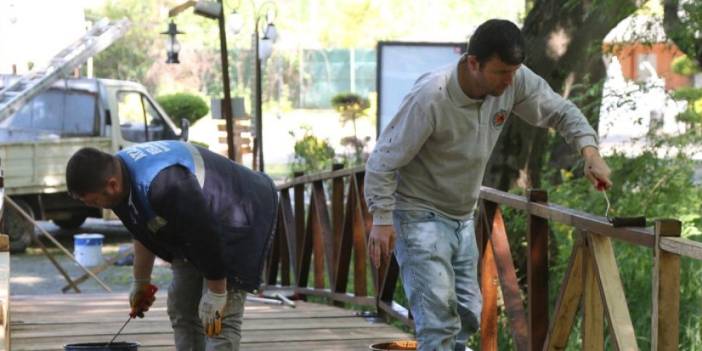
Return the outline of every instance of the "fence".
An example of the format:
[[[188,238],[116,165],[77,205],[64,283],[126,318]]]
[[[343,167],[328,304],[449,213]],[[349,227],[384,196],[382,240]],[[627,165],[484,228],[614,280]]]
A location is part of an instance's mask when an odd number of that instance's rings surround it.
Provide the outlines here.
[[[561,350],[565,348],[579,309],[582,310],[583,348],[589,350],[604,350],[605,318],[614,348],[620,350],[638,350],[636,339],[611,241],[613,239],[653,249],[654,268],[652,273],[653,309],[651,336],[653,350],[677,350],[679,333],[680,256],[702,260],[702,244],[680,238],[681,222],[674,220],[657,220],[654,230],[643,228],[614,228],[605,218],[548,203],[545,191],[531,190],[526,197],[482,187],[476,232],[480,253],[480,280],[483,297],[483,310],[481,318],[481,350],[497,350],[498,292],[502,294],[504,304],[502,308],[509,322],[512,339],[517,350]],[[364,168],[342,169],[337,165],[332,172],[298,177],[287,183],[278,186],[280,197],[277,234],[266,265],[266,287],[289,287],[298,295],[326,297],[336,303],[349,303],[377,308],[379,314],[396,318],[408,326],[414,327],[409,310],[393,300],[399,269],[394,257],[376,270],[369,262],[365,241],[373,223],[363,197]],[[573,246],[568,268],[563,279],[553,315],[549,316],[548,293],[548,235],[550,223],[560,223],[575,228],[578,238]],[[525,302],[519,285],[502,214],[502,206],[525,212],[528,217],[526,291]],[[370,294],[366,276],[372,276],[372,288]],[[311,273],[313,282],[308,282]]]

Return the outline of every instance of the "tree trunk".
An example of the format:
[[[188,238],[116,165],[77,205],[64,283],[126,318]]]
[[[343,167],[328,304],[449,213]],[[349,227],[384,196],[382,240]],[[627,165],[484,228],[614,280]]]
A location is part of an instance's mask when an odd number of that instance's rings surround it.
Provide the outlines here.
[[[602,0],[587,1],[537,0],[527,16],[522,31],[525,37],[527,56],[525,64],[537,74],[544,78],[555,91],[567,97],[582,94],[595,84],[601,84],[606,74],[602,60],[602,41],[606,34],[618,23],[633,12],[639,4],[633,0],[612,1]],[[577,160],[577,153],[562,143],[550,143],[548,130],[530,126],[517,117],[512,115],[494,151],[485,176],[483,184],[505,190],[517,185],[524,188],[535,188],[541,185],[541,172],[546,152],[552,149],[551,158],[557,167],[563,167]],[[597,129],[599,107],[585,112],[595,129]],[[598,100],[602,97],[600,93],[589,97],[588,105],[600,106],[591,102],[593,98]]]

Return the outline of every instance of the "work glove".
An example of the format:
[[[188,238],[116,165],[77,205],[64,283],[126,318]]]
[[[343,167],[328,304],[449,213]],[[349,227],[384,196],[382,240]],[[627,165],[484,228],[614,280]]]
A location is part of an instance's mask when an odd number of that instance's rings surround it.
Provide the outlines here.
[[[208,289],[206,293],[202,297],[199,306],[199,316],[203,324],[203,327],[207,336],[215,336],[220,334],[222,328],[221,321],[227,298],[227,293],[215,293]]]
[[[148,311],[154,302],[155,300],[155,296],[156,287],[150,284],[150,279],[134,279],[132,283],[132,287],[130,292],[129,299],[131,310],[130,315],[134,318],[138,316],[140,318],[144,318],[144,312]]]

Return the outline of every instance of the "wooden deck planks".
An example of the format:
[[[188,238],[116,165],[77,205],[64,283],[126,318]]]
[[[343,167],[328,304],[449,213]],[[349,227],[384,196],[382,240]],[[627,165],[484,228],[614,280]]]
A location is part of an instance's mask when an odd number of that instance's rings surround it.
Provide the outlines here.
[[[248,302],[246,307],[241,350],[363,350],[373,343],[391,340],[412,338],[409,334],[383,323],[373,323],[356,316],[354,311],[313,303],[298,302],[296,308]],[[126,320],[128,313],[126,293],[102,294],[13,296],[11,300],[11,334],[13,350],[61,350],[66,343],[107,342]],[[117,340],[124,341],[134,341],[141,344],[140,350],[173,350],[173,338],[165,307],[166,293],[159,293],[155,304],[144,319],[132,320]]]

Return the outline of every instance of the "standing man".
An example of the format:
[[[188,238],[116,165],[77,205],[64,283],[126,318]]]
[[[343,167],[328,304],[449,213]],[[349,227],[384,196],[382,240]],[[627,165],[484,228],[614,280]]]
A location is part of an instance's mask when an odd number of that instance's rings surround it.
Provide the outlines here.
[[[272,238],[277,205],[277,192],[271,179],[264,174],[252,171],[208,150],[178,141],[157,141],[132,146],[113,155],[91,148],[80,149],[69,160],[66,173],[68,192],[89,206],[112,209],[134,237],[134,277],[130,299],[132,314],[143,314],[154,301],[147,295],[155,256],[172,263],[173,277],[168,293],[167,309],[174,332],[176,350],[239,350],[241,330],[246,293],[259,287],[264,258]]]
[[[366,165],[365,194],[374,221],[369,240],[369,252],[374,265],[379,266],[381,259],[388,260],[393,247],[399,264],[405,291],[415,320],[419,350],[464,350],[468,337],[479,329],[482,299],[477,278],[478,252],[475,237],[473,216],[487,162],[507,118],[513,113],[532,125],[555,128],[585,159],[585,175],[595,185],[600,182],[611,187],[610,171],[597,150],[597,135],[575,105],[553,92],[546,82],[522,64],[524,60],[524,40],[518,27],[509,21],[492,19],[479,26],[470,39],[467,53],[455,64],[421,76],[403,101],[395,117],[383,131]]]

